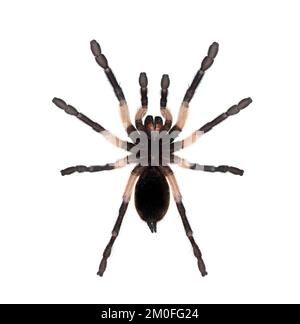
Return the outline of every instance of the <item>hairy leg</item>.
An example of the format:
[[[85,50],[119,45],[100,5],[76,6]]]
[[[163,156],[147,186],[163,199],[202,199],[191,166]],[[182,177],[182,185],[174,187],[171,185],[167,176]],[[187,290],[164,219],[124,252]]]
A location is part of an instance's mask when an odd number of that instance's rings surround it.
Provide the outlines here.
[[[161,92],[160,109],[161,113],[165,120],[165,122],[161,130],[162,131],[169,131],[170,127],[171,129],[173,119],[172,115],[170,111],[167,107],[167,102],[168,90],[170,83],[169,76],[166,74],[165,73],[162,77],[161,82]]]
[[[170,167],[163,167],[163,171],[171,187],[176,205],[182,221],[186,234],[192,246],[194,254],[197,259],[198,267],[201,274],[203,276],[207,275],[206,269],[202,256],[201,252],[197,244],[194,239],[192,230],[186,215],[186,212],[184,206],[182,202],[182,197],[175,177]]]
[[[192,163],[186,160],[175,155],[174,154],[171,158],[171,163],[177,164],[181,167],[188,169],[200,171],[215,172],[223,172],[221,173],[229,172],[235,175],[239,175],[242,176],[244,172],[244,171],[236,167],[225,165],[218,166],[206,165],[201,165],[197,163]]]
[[[99,276],[103,276],[103,274],[106,268],[107,264],[107,260],[111,254],[112,248],[115,241],[119,233],[120,228],[125,214],[131,197],[134,185],[140,174],[143,168],[139,166],[136,166],[131,173],[123,196],[123,200],[121,205],[119,211],[118,217],[114,226],[110,240],[105,249],[103,253],[103,256],[99,266],[99,269],[97,273]]]
[[[121,118],[123,125],[129,137],[132,132],[136,131],[136,128],[132,125],[126,100],[122,89],[117,81],[115,76],[112,70],[109,66],[106,57],[102,53],[100,46],[94,39],[90,43],[91,50],[94,56],[97,63],[104,71],[109,81],[113,88],[114,92],[116,96],[119,101]]]
[[[141,106],[137,111],[135,117],[135,122],[136,128],[140,131],[145,131],[145,128],[143,124],[143,118],[147,112],[148,106],[148,98],[147,96],[148,90],[147,88],[148,82],[146,73],[142,72],[139,77],[140,90],[141,98]]]
[[[127,165],[131,163],[134,163],[135,161],[131,160],[131,156],[127,156],[124,158],[120,159],[113,163],[108,163],[104,165],[100,165],[86,166],[82,165],[72,166],[61,170],[61,173],[63,176],[72,174],[73,173],[77,172],[81,173],[86,172],[96,172],[108,170],[113,170],[119,168],[125,167]]]
[[[65,111],[68,114],[76,117],[83,122],[89,126],[97,132],[104,136],[104,138],[114,145],[125,150],[130,151],[130,149],[135,145],[133,144],[122,140],[117,137],[100,125],[89,118],[83,114],[77,111],[77,109],[72,106],[67,104],[64,100],[57,98],[53,98],[52,102],[58,107]]]
[[[246,98],[241,100],[238,104],[231,107],[225,112],[220,115],[210,122],[207,123],[201,127],[201,128],[194,132],[188,137],[183,140],[179,141],[176,142],[172,144],[173,148],[173,152],[175,152],[179,150],[187,147],[196,142],[203,134],[208,132],[209,131],[214,127],[229,117],[234,115],[238,113],[252,103],[252,99],[250,98]]]
[[[207,55],[203,60],[200,68],[195,75],[191,84],[187,90],[180,108],[176,124],[171,128],[170,132],[177,132],[177,137],[185,125],[188,113],[189,103],[193,97],[197,88],[205,73],[209,69],[213,63],[216,56],[218,52],[218,47],[219,47],[218,43],[214,42],[209,47]]]

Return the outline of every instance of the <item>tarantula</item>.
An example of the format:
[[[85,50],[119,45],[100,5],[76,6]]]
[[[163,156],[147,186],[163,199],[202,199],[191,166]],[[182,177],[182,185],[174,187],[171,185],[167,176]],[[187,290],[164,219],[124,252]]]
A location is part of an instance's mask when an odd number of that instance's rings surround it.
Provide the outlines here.
[[[212,172],[229,172],[233,174],[242,176],[244,171],[236,167],[224,165],[219,166],[203,165],[192,163],[177,156],[175,152],[192,144],[201,136],[229,117],[236,114],[241,110],[245,108],[252,102],[251,98],[245,98],[211,121],[204,125],[185,139],[178,141],[174,141],[182,130],[186,122],[190,102],[194,95],[196,90],[206,71],[211,67],[218,52],[218,43],[214,42],[210,47],[198,70],[186,92],[181,105],[176,123],[172,126],[172,115],[167,106],[168,87],[170,83],[168,74],[163,75],[161,81],[161,90],[160,111],[165,121],[159,116],[154,117],[149,115],[142,121],[147,112],[148,105],[147,88],[148,82],[146,73],[140,73],[139,80],[141,99],[141,106],[137,111],[135,117],[135,126],[131,123],[128,107],[123,92],[98,43],[93,39],[90,44],[92,52],[98,65],[103,69],[110,83],[119,102],[120,114],[123,125],[131,141],[125,141],[118,138],[99,124],[95,122],[61,99],[55,97],[52,102],[67,113],[76,117],[102,135],[112,144],[129,152],[127,156],[113,163],[89,166],[79,165],[66,168],[61,171],[62,176],[69,175],[75,172],[95,172],[120,168],[130,164],[136,164],[130,175],[123,197],[118,216],[109,241],[104,251],[97,274],[102,276],[107,266],[107,260],[110,256],[113,245],[117,237],[135,185],[135,204],[138,214],[148,225],[152,233],[156,232],[157,222],[161,220],[167,212],[170,199],[169,186],[170,186],[187,236],[192,246],[202,277],[208,274],[199,248],[194,239],[192,230],[187,218],[180,191],[174,174],[168,164],[176,164],[184,168]]]

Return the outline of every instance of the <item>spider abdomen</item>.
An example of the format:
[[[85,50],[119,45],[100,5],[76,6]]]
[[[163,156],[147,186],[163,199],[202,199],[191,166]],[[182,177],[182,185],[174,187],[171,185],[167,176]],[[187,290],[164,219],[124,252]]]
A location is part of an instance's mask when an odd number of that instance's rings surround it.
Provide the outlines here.
[[[167,211],[168,210],[170,198],[169,187],[166,179],[159,167],[146,167],[140,176],[135,188],[135,204],[137,211],[139,215],[148,225],[151,231],[152,232],[156,232],[156,223],[163,218]]]

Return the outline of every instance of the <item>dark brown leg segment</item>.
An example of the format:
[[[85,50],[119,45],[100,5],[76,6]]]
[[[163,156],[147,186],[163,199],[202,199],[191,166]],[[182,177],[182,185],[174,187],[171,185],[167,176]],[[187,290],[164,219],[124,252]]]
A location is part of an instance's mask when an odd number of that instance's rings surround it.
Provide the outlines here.
[[[215,42],[210,45],[207,55],[202,61],[200,69],[199,69],[194,77],[192,82],[185,94],[183,101],[189,103],[193,97],[195,92],[203,77],[206,71],[207,70],[211,67],[218,52],[219,44]]]
[[[109,66],[106,57],[102,53],[101,48],[97,41],[93,40],[90,43],[91,50],[94,56],[97,63],[104,71],[109,81],[113,88],[115,94],[120,104],[120,110],[122,122],[126,131],[129,136],[133,132],[137,130],[132,124],[130,120],[128,108],[123,91],[116,79],[116,78],[112,70]]]
[[[194,254],[197,259],[199,271],[200,271],[202,276],[206,276],[207,274],[205,265],[202,256],[201,252],[197,244],[194,239],[192,230],[186,215],[186,212],[184,206],[182,202],[182,197],[175,177],[171,168],[169,167],[163,167],[163,170],[166,177],[171,187],[178,211],[181,217],[182,221],[186,234],[190,241],[193,249]]]
[[[106,140],[107,140],[114,145],[120,148],[122,148],[128,151],[134,146],[132,143],[119,139],[119,138],[111,133],[99,124],[93,121],[89,118],[83,114],[79,112],[76,108],[70,105],[69,105],[63,100],[59,98],[53,98],[52,102],[59,108],[63,110],[68,114],[76,117],[83,122],[89,126],[94,130],[104,136]]]
[[[147,95],[148,91],[147,85],[148,87],[148,81],[147,76],[145,72],[141,72],[139,78],[140,89],[141,99],[141,103],[142,107],[148,107],[148,99]]]
[[[181,149],[185,148],[194,143],[205,133],[209,131],[214,127],[229,117],[234,115],[238,113],[252,103],[252,99],[250,98],[246,98],[241,100],[238,104],[231,107],[225,112],[220,115],[210,122],[209,122],[204,125],[199,129],[183,140],[179,141],[173,143],[172,148],[172,152],[175,152],[180,150]]]
[[[197,244],[194,239],[192,230],[186,215],[185,207],[183,206],[182,201],[178,201],[180,202],[176,202],[177,208],[181,217],[182,221],[186,234],[190,241],[193,249],[194,254],[197,259],[199,271],[200,271],[202,276],[206,276],[207,274],[206,268],[203,260],[201,252]]]
[[[178,165],[183,168],[199,171],[215,172],[219,172],[224,173],[228,172],[233,174],[242,176],[244,173],[244,171],[236,167],[225,165],[216,166],[208,165],[203,165],[196,163],[192,163],[186,160],[175,155],[171,155],[171,163],[177,164]]]
[[[97,273],[99,276],[103,276],[103,274],[106,268],[107,264],[107,260],[111,254],[112,248],[115,241],[119,233],[120,228],[131,197],[134,185],[137,179],[141,173],[144,167],[136,166],[131,173],[123,196],[123,200],[119,210],[119,214],[113,229],[112,232],[110,240],[105,249],[103,253],[103,256],[99,266],[99,269]]]
[[[112,86],[114,91],[117,98],[120,102],[125,100],[125,97],[121,88],[117,81],[115,76],[113,72],[109,66],[106,58],[102,53],[101,48],[97,41],[93,39],[90,43],[91,50],[94,56],[97,63],[104,71],[109,81]]]
[[[200,68],[195,75],[191,84],[187,90],[183,99],[180,109],[176,124],[171,128],[170,132],[177,132],[177,137],[182,130],[185,124],[187,118],[189,103],[193,97],[197,88],[205,73],[209,69],[213,63],[218,51],[219,46],[218,43],[214,42],[209,47],[207,55],[203,60]]]
[[[135,122],[136,128],[140,131],[145,131],[145,128],[143,124],[143,118],[145,115],[147,111],[148,107],[148,99],[147,95],[148,91],[147,84],[148,86],[148,81],[146,73],[142,72],[139,77],[139,81],[141,98],[141,106],[138,110],[135,117]]]
[[[165,121],[161,131],[169,131],[172,125],[172,115],[168,108],[167,107],[167,102],[168,90],[170,83],[169,75],[165,74],[162,76],[161,83],[161,93],[160,108],[162,116],[165,118]]]
[[[133,159],[131,162],[130,156],[126,156],[125,158],[117,160],[116,162],[103,165],[86,166],[82,165],[72,166],[62,170],[61,171],[62,176],[68,175],[72,174],[76,172],[82,173],[83,172],[96,172],[108,170],[111,170],[119,168],[124,167],[129,164],[135,162]]]
[[[252,99],[250,98],[246,98],[242,100],[236,105],[234,105],[227,110],[227,111],[220,115],[216,118],[210,122],[207,123],[200,128],[199,131],[205,133],[209,131],[214,127],[226,119],[230,116],[234,115],[238,113],[252,103]]]
[[[167,104],[168,88],[170,84],[170,80],[168,75],[166,74],[165,73],[162,77],[161,82],[161,92],[160,107],[162,108],[166,108]]]
[[[113,229],[111,238],[105,249],[103,253],[103,256],[99,266],[99,269],[97,273],[99,276],[103,276],[103,274],[106,268],[107,264],[107,260],[111,254],[112,248],[115,241],[118,235],[124,216],[128,206],[128,202],[123,201],[121,205],[119,210],[119,214]]]

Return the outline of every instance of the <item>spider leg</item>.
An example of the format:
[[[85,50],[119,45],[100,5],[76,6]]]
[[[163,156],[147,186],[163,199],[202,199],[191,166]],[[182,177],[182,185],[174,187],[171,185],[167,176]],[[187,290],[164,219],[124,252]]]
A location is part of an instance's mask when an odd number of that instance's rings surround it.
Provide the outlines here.
[[[163,171],[171,187],[176,205],[182,221],[186,234],[192,246],[194,254],[197,259],[199,271],[200,271],[202,276],[206,276],[207,275],[206,268],[204,262],[202,258],[202,254],[193,236],[193,233],[191,227],[187,218],[185,208],[182,202],[182,197],[175,177],[171,168],[169,167],[163,167]]]
[[[167,104],[168,88],[170,84],[170,80],[168,75],[167,74],[163,74],[162,76],[161,83],[161,94],[160,105],[161,109],[162,109],[166,108]]]
[[[171,112],[167,107],[162,109],[161,108],[161,113],[165,120],[165,122],[161,130],[169,131],[170,127],[171,128],[173,120],[173,117]]]
[[[194,143],[195,143],[198,138],[205,133],[211,130],[212,128],[220,123],[229,117],[236,114],[246,107],[251,104],[252,100],[251,98],[246,98],[242,100],[238,103],[238,104],[231,107],[225,112],[220,115],[210,122],[209,122],[204,125],[199,129],[191,134],[190,136],[185,139],[181,141],[178,141],[172,144],[173,148],[173,152],[175,152],[181,149],[185,148]]]
[[[107,260],[111,254],[111,251],[114,243],[118,235],[120,228],[130,200],[132,193],[134,185],[141,172],[143,168],[144,167],[136,166],[132,171],[130,176],[123,196],[123,200],[119,210],[119,214],[113,229],[111,237],[103,253],[103,256],[99,266],[99,269],[97,273],[99,276],[103,276],[103,274],[106,268],[107,264]]]
[[[143,118],[145,115],[147,111],[147,108],[142,106],[140,107],[139,107],[136,113],[135,118],[135,122],[136,128],[140,131],[145,131],[145,128],[143,124]]]
[[[205,73],[205,71],[209,69],[213,63],[216,56],[218,52],[218,47],[219,47],[218,43],[214,42],[209,47],[207,55],[203,60],[200,68],[197,72],[193,79],[192,83],[187,90],[180,108],[176,124],[171,128],[170,132],[176,131],[178,132],[177,137],[182,130],[185,124],[187,117],[188,113],[189,103],[193,97],[196,90]]]
[[[104,165],[100,165],[86,166],[82,165],[72,166],[67,168],[60,171],[62,175],[62,176],[69,175],[76,172],[82,173],[85,172],[96,172],[108,170],[111,170],[124,167],[129,164],[135,162],[135,160],[131,160],[131,156],[129,155],[125,157],[121,159],[120,159],[113,163],[108,163]]]
[[[172,156],[171,157],[171,163],[177,164],[178,165],[183,168],[200,171],[217,172],[223,172],[221,173],[229,172],[235,175],[239,175],[242,176],[244,172],[244,171],[236,167],[225,165],[217,166],[205,165],[201,165],[197,163],[192,163],[186,160],[175,155],[174,155]]]
[[[137,111],[135,117],[135,122],[136,128],[140,131],[145,131],[145,128],[142,120],[146,113],[148,108],[148,99],[147,94],[148,90],[147,88],[148,82],[146,73],[142,72],[143,73],[140,73],[139,79],[141,98],[141,106]]]
[[[171,129],[173,119],[172,115],[170,111],[167,107],[167,102],[168,90],[170,82],[169,77],[166,73],[162,76],[161,83],[161,94],[160,105],[160,109],[162,116],[165,118],[165,122],[161,130],[162,131],[169,131],[170,127]]]
[[[53,98],[52,102],[58,107],[65,111],[66,113],[74,116],[92,128],[97,132],[104,136],[104,138],[114,145],[125,150],[130,151],[130,149],[135,145],[131,143],[120,139],[116,136],[97,123],[93,121],[83,114],[77,111],[77,109],[70,105],[66,104],[66,102],[61,99],[57,98]]]
[[[122,122],[125,129],[129,137],[132,132],[136,131],[136,128],[132,125],[126,100],[122,90],[116,79],[116,78],[112,70],[109,66],[106,57],[102,53],[100,46],[94,39],[90,43],[91,50],[94,56],[97,63],[104,71],[109,81],[113,88],[115,94],[120,104],[120,113]]]

